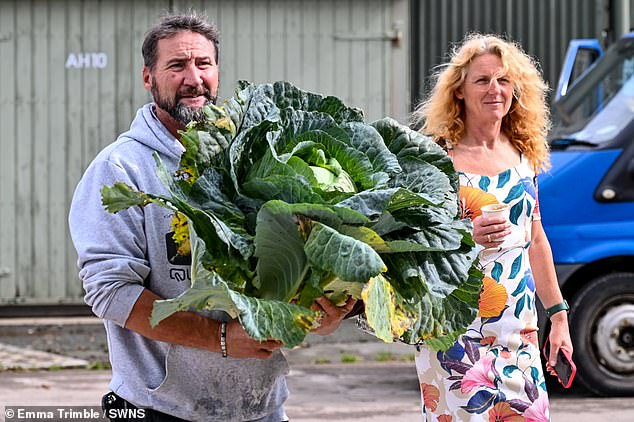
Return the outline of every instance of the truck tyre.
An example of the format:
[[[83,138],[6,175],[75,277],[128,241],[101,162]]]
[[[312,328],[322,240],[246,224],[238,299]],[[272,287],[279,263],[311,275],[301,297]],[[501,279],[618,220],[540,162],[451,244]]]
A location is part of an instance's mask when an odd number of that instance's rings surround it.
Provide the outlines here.
[[[577,366],[577,377],[587,389],[599,395],[634,395],[634,273],[618,272],[596,278],[582,289],[575,297],[570,312],[571,334],[574,347],[573,359]]]

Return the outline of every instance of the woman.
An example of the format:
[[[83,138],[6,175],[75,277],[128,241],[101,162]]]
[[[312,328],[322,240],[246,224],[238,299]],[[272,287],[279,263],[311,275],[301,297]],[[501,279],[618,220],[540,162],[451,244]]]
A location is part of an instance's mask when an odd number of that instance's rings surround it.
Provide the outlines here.
[[[548,399],[541,366],[537,335],[536,292],[546,309],[551,309],[551,321],[549,365],[554,365],[556,353],[561,347],[572,353],[566,309],[557,281],[550,246],[540,221],[535,174],[549,165],[546,136],[550,121],[545,99],[547,88],[534,62],[516,45],[491,35],[472,34],[467,37],[438,75],[430,97],[414,113],[414,118],[423,124],[421,130],[446,148],[460,177],[460,199],[463,216],[473,219],[474,239],[482,248],[479,257],[484,276],[478,316],[462,337],[445,353],[436,353],[423,346],[417,354],[416,362],[424,405],[423,412],[427,421],[549,421]],[[505,203],[511,208],[508,217],[484,217],[480,209],[484,204]]]

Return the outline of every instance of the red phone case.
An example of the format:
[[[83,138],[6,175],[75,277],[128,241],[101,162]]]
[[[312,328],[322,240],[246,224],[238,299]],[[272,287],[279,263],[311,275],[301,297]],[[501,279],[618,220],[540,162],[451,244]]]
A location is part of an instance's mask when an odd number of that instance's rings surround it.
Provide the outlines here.
[[[554,368],[555,373],[560,384],[565,388],[569,388],[571,386],[576,374],[576,366],[566,350],[560,348],[557,357],[557,362]],[[549,339],[547,338],[542,351],[547,363],[549,359]]]

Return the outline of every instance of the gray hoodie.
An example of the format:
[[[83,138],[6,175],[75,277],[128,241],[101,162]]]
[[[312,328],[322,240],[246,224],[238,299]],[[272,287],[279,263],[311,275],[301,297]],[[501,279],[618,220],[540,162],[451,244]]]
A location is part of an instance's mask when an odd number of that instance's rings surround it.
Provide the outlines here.
[[[147,104],[139,110],[129,130],[98,154],[86,171],[75,191],[69,217],[71,236],[78,253],[79,274],[86,292],[85,300],[97,316],[104,319],[107,335],[113,375],[110,388],[120,396],[139,407],[150,408],[191,421],[254,421],[279,422],[286,419],[282,405],[288,395],[285,378],[289,368],[281,352],[277,351],[268,360],[222,358],[220,354],[152,340],[123,327],[140,293],[146,288],[165,298],[175,297],[189,287],[189,263],[175,257],[175,246],[171,238],[171,211],[152,204],[143,208],[136,207],[113,214],[106,212],[101,204],[100,188],[120,181],[147,193],[166,194],[166,189],[157,178],[152,154],[155,150],[169,169],[175,170],[184,149],[155,116],[152,104]],[[218,320],[223,314],[212,314]]]

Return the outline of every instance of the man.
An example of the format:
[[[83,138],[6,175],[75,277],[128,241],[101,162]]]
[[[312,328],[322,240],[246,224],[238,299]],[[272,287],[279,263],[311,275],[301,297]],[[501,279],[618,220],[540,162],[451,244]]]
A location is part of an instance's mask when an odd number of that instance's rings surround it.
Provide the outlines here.
[[[281,344],[275,341],[261,342],[251,339],[237,321],[228,321],[224,312],[213,312],[203,315],[191,312],[179,312],[151,329],[149,319],[155,299],[176,297],[188,287],[188,263],[174,260],[170,211],[154,205],[109,214],[101,207],[100,188],[121,181],[146,192],[167,193],[156,177],[152,153],[156,151],[167,166],[175,170],[184,149],[178,140],[178,132],[191,121],[203,117],[201,107],[215,102],[218,89],[218,33],[214,26],[197,15],[175,15],[166,17],[148,31],[142,49],[144,59],[143,82],[155,101],[139,109],[130,129],[102,151],[89,166],[75,192],[69,218],[71,235],[79,256],[78,265],[86,293],[85,299],[96,315],[104,319],[108,340],[113,377],[110,386],[113,392],[104,397],[104,407],[136,407],[145,409],[146,420],[175,421],[255,421],[278,422],[287,420],[282,404],[288,396],[285,379],[289,367],[280,350]],[[323,297],[316,304],[326,314],[318,333],[326,335],[336,328],[353,303],[343,309],[336,308]],[[226,321],[226,358],[221,354],[220,321]]]

